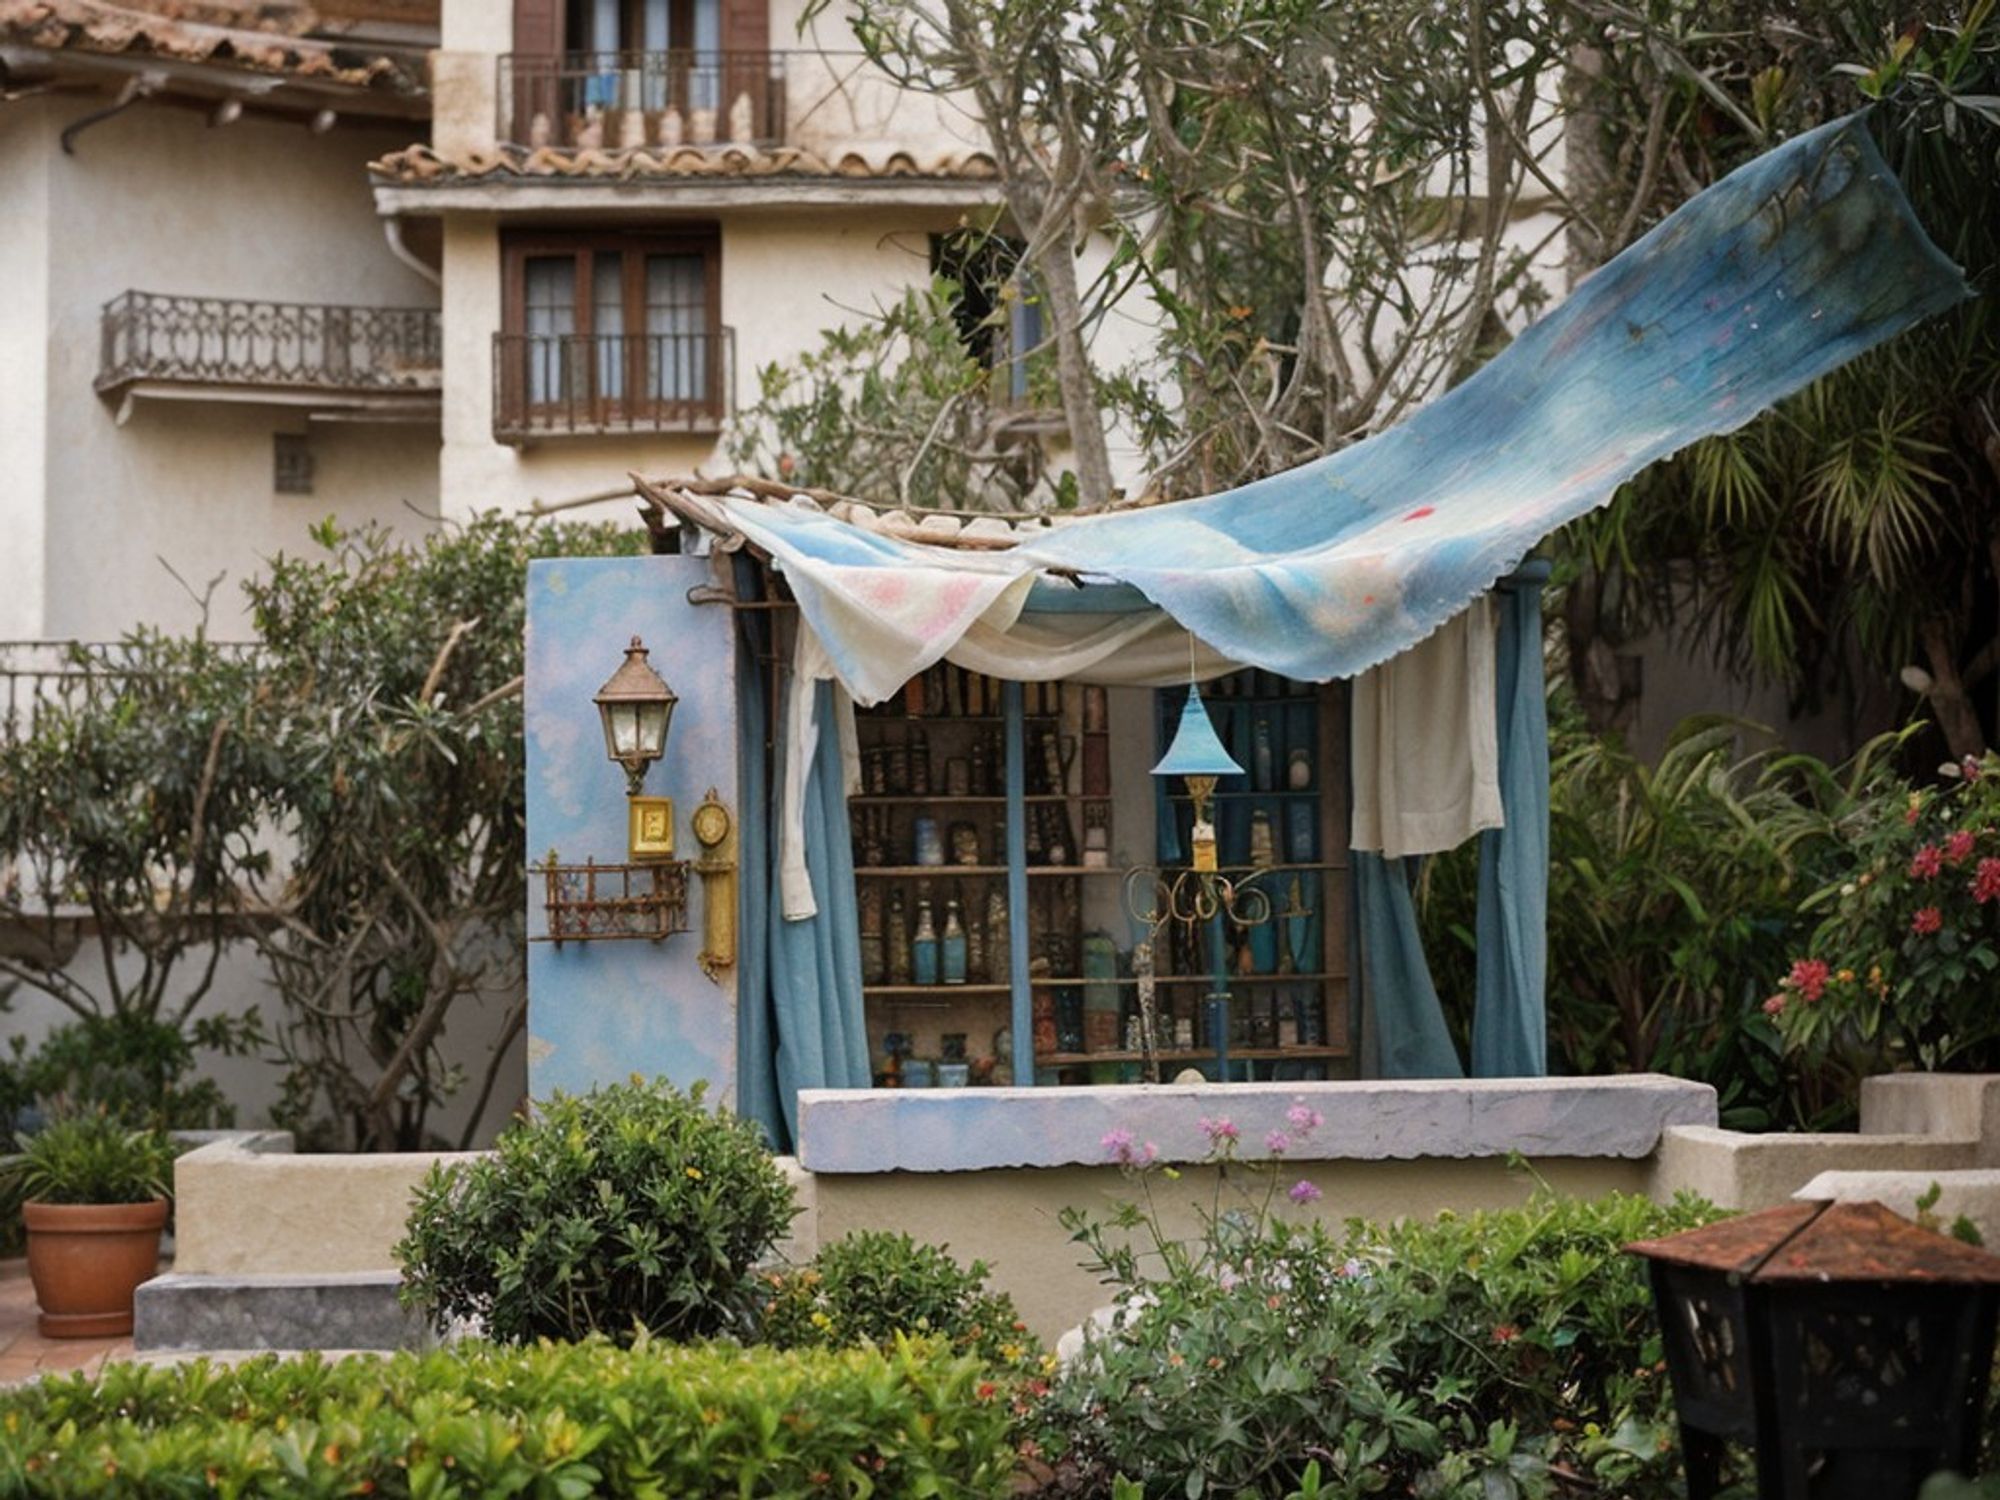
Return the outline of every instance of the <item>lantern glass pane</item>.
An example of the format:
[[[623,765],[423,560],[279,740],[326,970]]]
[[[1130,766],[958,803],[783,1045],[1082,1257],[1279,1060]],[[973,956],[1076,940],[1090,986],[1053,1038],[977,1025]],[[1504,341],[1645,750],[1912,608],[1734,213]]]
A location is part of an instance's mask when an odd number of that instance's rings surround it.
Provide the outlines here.
[[[640,753],[656,759],[663,753],[669,710],[665,702],[648,702],[636,705],[637,724],[635,729],[636,747]]]
[[[640,750],[640,706],[630,703],[606,705],[605,714],[612,758],[618,758],[635,754]]]

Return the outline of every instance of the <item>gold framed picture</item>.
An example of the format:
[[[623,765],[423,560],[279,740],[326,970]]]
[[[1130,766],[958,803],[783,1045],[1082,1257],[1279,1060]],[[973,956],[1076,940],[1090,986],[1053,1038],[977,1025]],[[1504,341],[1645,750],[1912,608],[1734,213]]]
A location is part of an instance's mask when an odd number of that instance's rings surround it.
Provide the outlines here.
[[[674,857],[674,818],[672,798],[657,796],[634,796],[629,798],[629,823],[628,844],[629,858],[634,862],[670,860]]]

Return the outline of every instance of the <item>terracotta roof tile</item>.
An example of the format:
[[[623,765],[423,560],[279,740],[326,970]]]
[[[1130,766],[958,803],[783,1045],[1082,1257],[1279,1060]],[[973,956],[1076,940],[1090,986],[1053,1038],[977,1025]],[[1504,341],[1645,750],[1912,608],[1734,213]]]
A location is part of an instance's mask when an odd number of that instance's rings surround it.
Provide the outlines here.
[[[729,145],[661,148],[571,149],[506,145],[445,153],[417,144],[370,163],[370,172],[379,180],[406,185],[443,185],[505,178],[524,179],[621,180],[672,178],[730,178],[801,177],[872,179],[894,178],[988,180],[996,175],[991,158],[977,151],[949,150],[920,156],[902,148],[874,149],[859,145],[831,158],[795,147]]]
[[[128,57],[154,57],[177,62],[217,65],[311,78],[355,87],[419,94],[426,86],[421,63],[414,58],[297,35],[315,22],[310,10],[282,4],[246,6],[162,0],[143,10],[96,0],[0,0],[0,40],[40,49]],[[234,24],[215,24],[227,16]]]

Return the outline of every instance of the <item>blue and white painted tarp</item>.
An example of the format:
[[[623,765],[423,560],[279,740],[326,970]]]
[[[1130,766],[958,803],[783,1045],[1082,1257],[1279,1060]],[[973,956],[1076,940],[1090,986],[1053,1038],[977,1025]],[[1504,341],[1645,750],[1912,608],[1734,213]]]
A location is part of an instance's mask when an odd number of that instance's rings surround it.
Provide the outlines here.
[[[765,548],[786,576],[837,677],[860,703],[877,702],[966,639],[1035,629],[1037,576],[1048,570],[1126,585],[1164,614],[1159,625],[1190,632],[1221,658],[1313,681],[1350,677],[1401,653],[1462,611],[1552,531],[1605,502],[1625,479],[1701,437],[1736,429],[1788,394],[1970,292],[1957,268],[1927,239],[1858,116],[1793,139],[1710,187],[1605,266],[1477,373],[1382,434],[1293,470],[1203,499],[1079,518],[1000,551],[967,551],[884,535],[803,503],[720,498],[708,520]]]

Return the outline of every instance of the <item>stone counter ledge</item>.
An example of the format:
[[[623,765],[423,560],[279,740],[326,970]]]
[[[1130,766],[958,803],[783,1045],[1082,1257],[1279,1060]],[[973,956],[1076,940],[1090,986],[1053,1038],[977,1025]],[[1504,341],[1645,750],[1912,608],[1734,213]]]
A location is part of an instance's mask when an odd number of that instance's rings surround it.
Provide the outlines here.
[[[1162,1160],[1188,1164],[1208,1154],[1200,1119],[1226,1116],[1239,1128],[1243,1155],[1262,1158],[1267,1134],[1288,1128],[1285,1114],[1296,1100],[1322,1113],[1324,1124],[1287,1154],[1298,1161],[1491,1158],[1517,1152],[1529,1158],[1643,1158],[1652,1154],[1669,1126],[1715,1126],[1718,1102],[1711,1086],[1644,1073],[1607,1078],[1383,1081],[1025,1088],[800,1091],[798,1106],[801,1166],[813,1173],[963,1172],[1002,1168],[1104,1165],[1103,1137],[1114,1129],[1130,1130],[1137,1141],[1156,1143]]]

